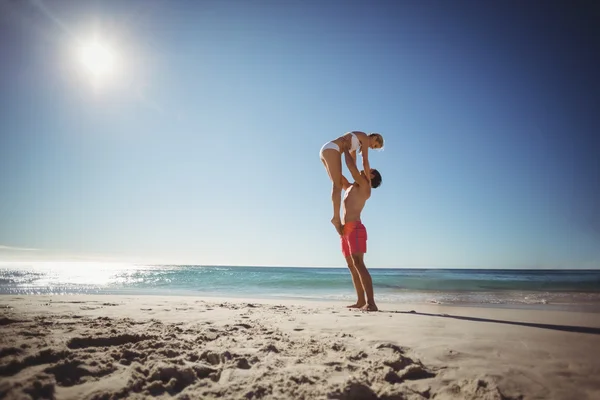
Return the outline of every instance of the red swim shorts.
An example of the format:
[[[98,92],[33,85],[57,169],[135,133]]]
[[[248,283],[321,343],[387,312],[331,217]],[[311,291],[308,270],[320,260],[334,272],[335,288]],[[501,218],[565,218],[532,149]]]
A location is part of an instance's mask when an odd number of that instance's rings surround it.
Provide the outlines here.
[[[345,224],[341,241],[342,252],[345,257],[359,253],[367,253],[367,232],[365,226],[359,221],[353,221]]]

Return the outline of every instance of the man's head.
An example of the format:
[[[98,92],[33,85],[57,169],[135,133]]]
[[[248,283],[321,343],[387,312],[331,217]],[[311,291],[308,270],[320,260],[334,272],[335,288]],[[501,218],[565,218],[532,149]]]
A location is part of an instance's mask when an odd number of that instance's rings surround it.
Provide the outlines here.
[[[371,172],[370,176],[371,182],[371,186],[372,188],[376,188],[380,186],[382,179],[382,178],[378,170],[371,168]],[[365,171],[363,170],[362,169],[361,174],[366,177]]]

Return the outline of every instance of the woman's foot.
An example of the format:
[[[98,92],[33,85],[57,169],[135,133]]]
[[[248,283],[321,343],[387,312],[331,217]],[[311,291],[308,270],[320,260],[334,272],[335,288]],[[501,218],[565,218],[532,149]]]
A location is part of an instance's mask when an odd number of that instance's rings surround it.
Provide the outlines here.
[[[331,222],[334,226],[336,230],[339,234],[341,236],[343,236],[343,225],[341,224],[341,220],[340,220],[336,218],[332,218],[331,221]]]
[[[361,308],[362,311],[378,311],[378,309],[376,305],[374,304],[367,304],[362,307]]]

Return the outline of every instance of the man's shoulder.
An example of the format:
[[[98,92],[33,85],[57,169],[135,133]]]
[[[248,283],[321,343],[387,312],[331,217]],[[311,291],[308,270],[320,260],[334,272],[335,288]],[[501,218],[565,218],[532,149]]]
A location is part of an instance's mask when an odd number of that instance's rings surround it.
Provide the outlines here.
[[[361,195],[367,196],[366,197],[366,198],[370,197],[371,188],[370,187],[368,184],[369,183],[360,184],[355,182],[355,184],[353,185],[356,189],[355,190],[361,193]]]
[[[371,189],[369,185],[369,183],[365,178],[365,181],[360,183],[358,182],[354,182],[354,184],[362,190],[367,190],[367,191]]]

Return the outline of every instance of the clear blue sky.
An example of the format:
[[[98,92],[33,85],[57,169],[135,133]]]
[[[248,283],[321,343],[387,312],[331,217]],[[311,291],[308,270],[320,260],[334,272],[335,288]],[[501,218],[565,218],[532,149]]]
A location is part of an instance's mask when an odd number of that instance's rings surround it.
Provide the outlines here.
[[[338,238],[331,224],[330,183],[319,157],[320,146],[351,129],[383,134],[386,150],[371,153],[371,166],[380,169],[384,181],[367,203],[363,216],[369,237],[366,264],[371,267],[600,268],[600,105],[598,9],[593,2],[545,2],[542,8],[531,2],[427,1],[368,2],[354,1],[20,1],[0,0],[0,261],[86,258],[171,263],[249,265],[343,266]],[[73,44],[93,34],[111,43],[121,62],[117,73],[98,87],[91,85],[73,54]]]

